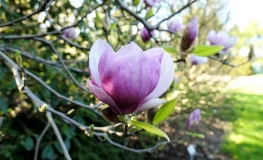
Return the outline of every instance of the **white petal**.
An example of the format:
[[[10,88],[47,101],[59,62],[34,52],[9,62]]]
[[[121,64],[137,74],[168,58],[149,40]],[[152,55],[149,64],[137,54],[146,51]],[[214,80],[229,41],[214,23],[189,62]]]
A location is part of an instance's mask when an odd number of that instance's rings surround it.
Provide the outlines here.
[[[89,68],[91,76],[98,86],[101,87],[101,82],[99,74],[98,67],[99,61],[102,54],[106,49],[112,49],[110,45],[104,41],[100,39],[98,39],[92,46],[90,51],[89,58]]]
[[[158,97],[164,93],[168,88],[171,84],[174,78],[174,64],[172,59],[169,53],[165,52],[163,54],[161,65],[161,71],[160,78],[156,87],[142,102],[143,103],[144,103],[152,99],[154,99]]]
[[[142,104],[140,104],[135,112],[136,113],[140,112],[141,111],[147,110],[151,108],[156,107],[161,104],[165,103],[166,101],[162,99],[156,98],[157,99],[153,99]]]

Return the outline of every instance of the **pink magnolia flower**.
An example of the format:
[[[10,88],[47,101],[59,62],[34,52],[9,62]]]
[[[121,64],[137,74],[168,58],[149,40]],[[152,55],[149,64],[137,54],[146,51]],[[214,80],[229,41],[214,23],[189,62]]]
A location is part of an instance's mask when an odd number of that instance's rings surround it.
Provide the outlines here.
[[[198,21],[196,17],[192,19],[189,23],[187,27],[184,32],[181,42],[180,46],[182,51],[185,51],[189,49],[194,42],[198,34],[199,29],[198,28]]]
[[[208,57],[197,56],[194,54],[190,54],[189,59],[190,63],[193,65],[197,65],[206,63],[208,61]]]
[[[183,29],[183,25],[177,21],[174,21],[170,20],[167,22],[168,30],[169,30],[175,33]]]
[[[216,34],[215,30],[211,30],[208,34],[208,37],[207,37],[211,45],[220,45],[224,46],[223,50],[222,51],[223,53],[227,53],[228,50],[236,44],[238,37],[236,36],[230,36],[226,33],[222,31],[220,31],[217,33]]]
[[[76,29],[77,28],[70,27],[72,28],[68,28],[63,31],[65,32],[63,32],[65,37],[71,39],[77,38],[79,34]]]
[[[143,41],[146,42],[150,40],[151,36],[148,30],[144,27],[144,28],[141,29],[141,34],[140,34]],[[151,31],[152,36],[155,36],[155,31],[153,31],[155,30]]]
[[[89,67],[91,78],[91,82],[89,79],[87,82],[88,87],[93,94],[101,101],[109,105],[114,112],[118,115],[122,115],[139,112],[159,105],[165,101],[158,98],[158,97],[165,92],[170,85],[174,77],[174,68],[173,61],[170,55],[161,48],[155,48],[144,51],[143,52],[139,46],[132,42],[115,52],[108,43],[100,39],[98,39],[92,46],[89,57]]]
[[[154,6],[159,2],[163,0],[144,0],[144,1],[146,5],[147,6],[152,7]]]
[[[201,119],[200,109],[195,109],[190,115],[188,119],[187,125],[187,129],[189,130],[196,125],[198,125]]]

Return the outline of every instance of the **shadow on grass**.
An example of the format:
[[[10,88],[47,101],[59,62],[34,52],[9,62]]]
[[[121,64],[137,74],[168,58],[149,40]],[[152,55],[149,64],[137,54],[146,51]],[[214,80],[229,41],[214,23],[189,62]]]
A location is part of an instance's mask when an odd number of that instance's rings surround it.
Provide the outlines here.
[[[223,151],[232,155],[233,159],[244,160],[263,160],[263,154],[262,150],[263,146],[263,95],[257,94],[237,93],[232,96],[235,102],[233,108],[235,110],[235,114],[229,119],[232,124],[233,128],[230,133],[226,137],[226,139],[222,147]]]

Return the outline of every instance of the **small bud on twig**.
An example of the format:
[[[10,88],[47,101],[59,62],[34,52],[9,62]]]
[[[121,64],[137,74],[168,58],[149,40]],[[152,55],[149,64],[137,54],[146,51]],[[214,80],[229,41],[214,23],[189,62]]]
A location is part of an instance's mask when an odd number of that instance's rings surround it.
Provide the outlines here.
[[[47,107],[47,104],[43,104],[39,109],[40,112],[45,112]]]

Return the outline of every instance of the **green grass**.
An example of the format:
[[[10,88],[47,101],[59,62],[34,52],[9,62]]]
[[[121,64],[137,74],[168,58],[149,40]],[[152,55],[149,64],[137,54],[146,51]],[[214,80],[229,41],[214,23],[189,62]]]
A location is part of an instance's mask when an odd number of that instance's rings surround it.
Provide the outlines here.
[[[262,93],[262,88],[258,88],[261,90],[260,92],[254,91],[253,92],[245,90],[239,92],[234,94],[232,98],[234,98],[235,102],[233,108],[236,112],[234,120],[232,123],[233,129],[228,133],[222,146],[223,151],[231,155],[233,159],[240,160],[263,160],[263,94],[259,94]]]

